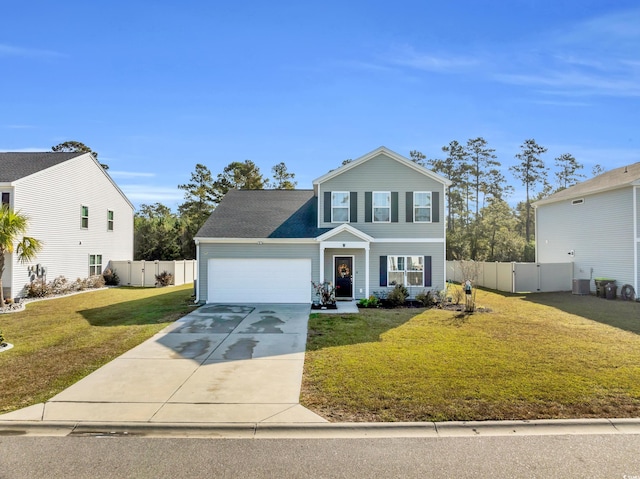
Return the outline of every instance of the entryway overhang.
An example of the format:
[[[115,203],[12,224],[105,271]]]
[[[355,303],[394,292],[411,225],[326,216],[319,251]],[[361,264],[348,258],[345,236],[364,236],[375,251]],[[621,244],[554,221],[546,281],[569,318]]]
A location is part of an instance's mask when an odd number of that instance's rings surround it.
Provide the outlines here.
[[[374,238],[348,224],[343,224],[315,238],[319,242],[320,252],[320,263],[319,267],[320,281],[325,281],[325,251],[328,249],[343,250],[352,249],[359,249],[364,250],[365,256],[365,296],[369,297],[370,283],[369,279],[370,267],[370,243],[374,241]]]

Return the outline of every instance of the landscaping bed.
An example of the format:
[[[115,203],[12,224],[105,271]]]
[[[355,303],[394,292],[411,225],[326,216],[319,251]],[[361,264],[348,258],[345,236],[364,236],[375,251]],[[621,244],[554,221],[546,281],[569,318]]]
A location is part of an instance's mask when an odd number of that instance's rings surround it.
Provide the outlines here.
[[[436,308],[362,309],[355,315],[312,315],[310,322],[301,403],[331,421],[422,421],[618,417],[640,417],[640,314],[640,304],[635,302],[607,301],[591,296],[575,296],[568,293],[509,295],[481,290],[477,292],[476,303],[482,314]]]

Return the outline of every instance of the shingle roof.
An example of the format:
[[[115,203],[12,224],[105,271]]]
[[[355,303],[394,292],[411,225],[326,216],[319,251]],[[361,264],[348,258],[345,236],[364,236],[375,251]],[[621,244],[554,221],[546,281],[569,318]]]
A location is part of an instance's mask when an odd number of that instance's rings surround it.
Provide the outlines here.
[[[81,155],[83,153],[73,152],[0,152],[0,182],[12,182],[73,158]]]
[[[196,235],[196,238],[315,238],[331,228],[317,228],[317,200],[312,190],[239,190],[233,189],[228,192]]]
[[[614,169],[601,174],[595,177],[553,194],[533,204],[538,205],[569,199],[629,186],[635,181],[640,180],[640,162],[631,165]]]

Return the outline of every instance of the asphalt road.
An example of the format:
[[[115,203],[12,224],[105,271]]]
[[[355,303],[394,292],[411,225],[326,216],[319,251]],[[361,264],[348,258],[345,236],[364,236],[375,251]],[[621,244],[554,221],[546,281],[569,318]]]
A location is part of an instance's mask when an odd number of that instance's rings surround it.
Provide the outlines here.
[[[640,435],[595,435],[575,436],[556,436],[363,439],[182,439],[124,437],[0,437],[0,479],[27,478],[90,478],[94,479],[183,477],[194,478],[395,478],[601,478],[640,479]]]

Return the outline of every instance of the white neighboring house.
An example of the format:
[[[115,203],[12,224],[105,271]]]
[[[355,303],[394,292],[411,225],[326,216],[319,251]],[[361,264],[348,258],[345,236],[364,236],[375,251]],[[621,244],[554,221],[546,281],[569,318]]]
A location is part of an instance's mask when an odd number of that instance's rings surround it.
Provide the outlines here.
[[[1,202],[29,217],[27,235],[42,241],[43,246],[36,259],[27,264],[20,263],[15,254],[6,256],[3,284],[5,298],[23,296],[25,285],[39,276],[44,277],[49,281],[59,276],[63,276],[72,281],[78,278],[85,278],[103,271],[110,260],[133,260],[133,206],[105,170],[90,153],[49,152],[21,153],[0,153],[0,192]]]
[[[632,165],[611,170],[561,191],[534,203],[536,214],[536,262],[541,263],[557,263],[569,261],[573,263],[573,279],[589,279],[591,292],[595,290],[594,278],[615,278],[618,291],[622,285],[631,284],[637,295],[639,290],[640,206],[640,162]]]

